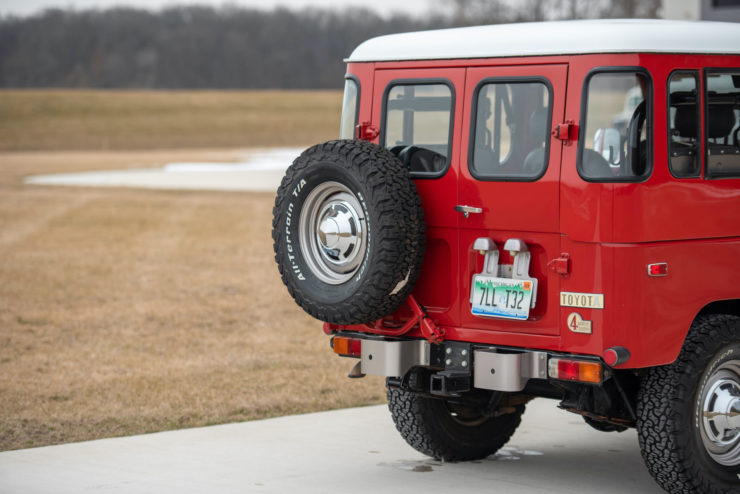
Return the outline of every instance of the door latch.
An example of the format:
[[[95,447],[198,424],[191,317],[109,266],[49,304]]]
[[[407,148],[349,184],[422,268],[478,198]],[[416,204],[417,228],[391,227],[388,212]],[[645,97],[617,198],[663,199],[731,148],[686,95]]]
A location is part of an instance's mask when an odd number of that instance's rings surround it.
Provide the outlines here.
[[[561,253],[559,257],[552,260],[548,262],[547,267],[552,271],[563,276],[567,276],[569,274],[570,266],[570,257],[568,253]]]
[[[456,205],[455,207],[455,211],[463,213],[464,217],[468,218],[470,213],[482,213],[482,208],[464,205]]]

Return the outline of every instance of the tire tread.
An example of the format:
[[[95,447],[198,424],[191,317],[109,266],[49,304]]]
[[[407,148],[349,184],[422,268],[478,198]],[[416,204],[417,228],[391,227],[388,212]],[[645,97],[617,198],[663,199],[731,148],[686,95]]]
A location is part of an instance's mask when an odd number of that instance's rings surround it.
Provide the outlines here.
[[[642,457],[651,475],[664,490],[671,493],[686,493],[727,494],[740,491],[740,486],[719,485],[707,475],[695,454],[691,454],[690,441],[693,398],[699,378],[722,344],[737,340],[738,336],[736,329],[740,317],[724,314],[699,315],[691,327],[679,356],[673,364],[650,369],[643,378],[638,398],[638,436]]]
[[[356,324],[372,322],[395,311],[408,297],[420,273],[425,246],[423,211],[419,195],[406,167],[389,151],[371,143],[357,140],[335,140],[316,145],[304,151],[287,170],[278,190],[273,211],[272,235],[276,261],[283,281],[292,297],[307,313],[320,320],[337,324]],[[345,168],[366,186],[368,207],[372,209],[375,219],[372,229],[373,257],[365,282],[359,291],[341,302],[329,305],[320,303],[299,287],[286,260],[280,239],[281,227],[288,197],[305,170],[317,163],[331,163]],[[392,293],[395,287],[408,275],[408,281],[398,292]]]
[[[395,426],[407,443],[420,452],[436,459],[453,462],[481,459],[494,453],[507,443],[521,422],[521,417],[524,412],[524,405],[517,406],[514,412],[495,417],[476,427],[455,426],[441,416],[444,411],[441,405],[442,400],[428,397],[396,388],[387,387],[388,404]]]

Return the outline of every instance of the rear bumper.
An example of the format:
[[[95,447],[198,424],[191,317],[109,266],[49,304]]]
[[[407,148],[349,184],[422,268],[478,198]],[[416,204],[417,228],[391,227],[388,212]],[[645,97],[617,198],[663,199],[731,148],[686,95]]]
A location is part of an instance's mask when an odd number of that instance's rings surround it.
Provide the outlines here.
[[[599,365],[600,372],[597,383],[592,379],[587,384],[600,384],[610,376],[610,370],[600,359],[590,356],[578,356],[535,350],[472,344],[464,342],[447,341],[433,345],[424,339],[395,339],[356,334],[340,334],[333,338],[349,338],[355,345],[353,354],[344,356],[359,357],[361,373],[402,379],[414,368],[425,368],[431,373],[432,391],[436,387],[443,395],[447,389],[462,391],[471,388],[508,392],[518,392],[523,390],[531,379],[568,381],[581,382],[577,372],[569,374],[565,380],[558,372],[559,362],[566,362],[577,366],[579,362],[592,366]],[[332,341],[335,351],[338,346]]]
[[[391,377],[403,377],[412,367],[419,366],[430,367],[431,344],[426,340],[399,340],[393,341],[374,339],[363,339],[361,349],[361,370],[363,374]]]

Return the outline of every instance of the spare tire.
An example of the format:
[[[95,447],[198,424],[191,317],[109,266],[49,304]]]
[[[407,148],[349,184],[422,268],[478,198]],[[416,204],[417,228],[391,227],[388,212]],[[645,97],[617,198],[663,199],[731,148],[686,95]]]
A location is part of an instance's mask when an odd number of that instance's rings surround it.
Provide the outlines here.
[[[273,236],[275,256],[282,279],[294,299],[308,314],[322,321],[338,324],[356,324],[372,322],[395,311],[409,295],[420,272],[424,249],[424,223],[420,197],[406,167],[388,150],[364,141],[354,140],[338,140],[316,145],[303,152],[288,169],[278,190],[273,213]]]

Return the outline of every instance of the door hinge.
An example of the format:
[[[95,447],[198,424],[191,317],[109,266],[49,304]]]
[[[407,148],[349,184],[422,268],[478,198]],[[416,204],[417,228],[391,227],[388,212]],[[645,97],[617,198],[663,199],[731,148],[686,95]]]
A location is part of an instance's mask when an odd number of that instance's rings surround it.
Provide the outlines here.
[[[561,253],[560,257],[553,259],[548,262],[547,267],[552,271],[558,274],[565,276],[569,275],[570,265],[570,257],[568,253]]]
[[[355,138],[366,141],[372,141],[379,136],[379,131],[377,127],[366,121],[358,124],[355,129]]]
[[[570,145],[574,141],[578,140],[578,127],[573,120],[566,120],[564,123],[558,124],[552,132],[552,136],[560,140],[564,141],[564,145]]]

